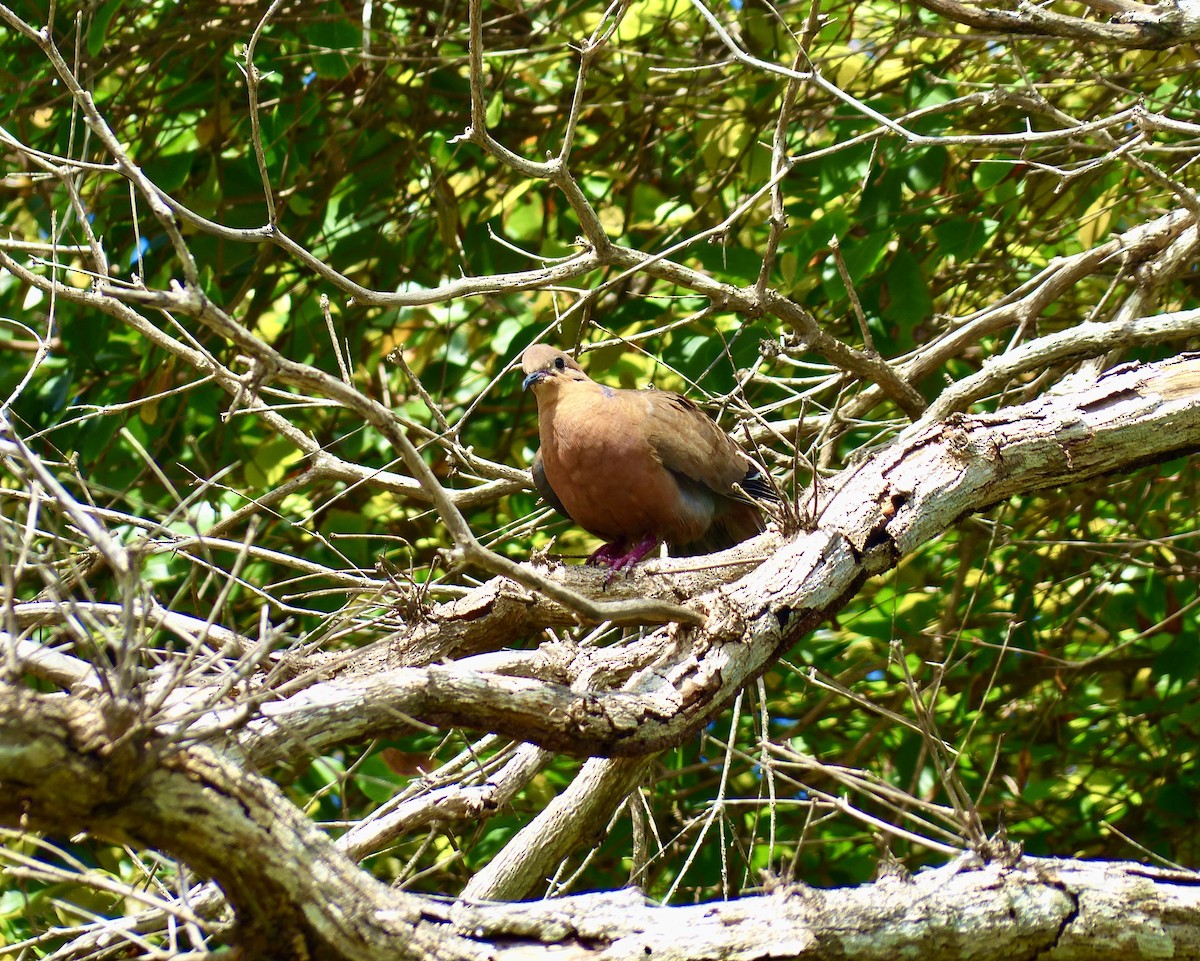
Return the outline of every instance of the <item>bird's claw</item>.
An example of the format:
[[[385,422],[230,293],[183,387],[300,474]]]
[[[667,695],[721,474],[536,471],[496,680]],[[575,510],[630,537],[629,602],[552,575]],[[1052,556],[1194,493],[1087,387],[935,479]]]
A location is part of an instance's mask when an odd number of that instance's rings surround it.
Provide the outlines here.
[[[659,543],[657,538],[647,535],[626,551],[626,542],[620,541],[604,544],[590,555],[585,563],[592,566],[601,565],[609,568],[605,581],[605,586],[611,583],[618,572],[628,570],[650,553]]]

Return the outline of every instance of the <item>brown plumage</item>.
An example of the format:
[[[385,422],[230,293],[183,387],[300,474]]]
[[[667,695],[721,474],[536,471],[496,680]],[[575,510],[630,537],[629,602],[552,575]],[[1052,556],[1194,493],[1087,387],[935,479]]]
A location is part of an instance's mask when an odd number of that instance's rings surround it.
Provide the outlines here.
[[[549,505],[606,543],[587,559],[620,570],[633,565],[663,540],[676,555],[704,554],[729,547],[763,530],[761,515],[749,498],[774,499],[775,495],[759,468],[709,417],[687,398],[670,391],[614,389],[592,381],[568,354],[541,343],[528,348],[523,355],[524,387],[533,389],[538,408],[541,447],[531,468],[535,486]]]

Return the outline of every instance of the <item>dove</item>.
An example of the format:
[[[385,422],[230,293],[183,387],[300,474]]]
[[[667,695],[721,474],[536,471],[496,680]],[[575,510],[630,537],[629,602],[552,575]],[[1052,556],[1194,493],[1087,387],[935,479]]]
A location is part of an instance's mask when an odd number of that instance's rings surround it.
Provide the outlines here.
[[[592,381],[571,356],[551,346],[536,343],[522,354],[523,388],[532,390],[537,403],[540,447],[530,470],[536,490],[554,509],[605,543],[588,557],[587,564],[608,566],[613,572],[629,569],[664,541],[673,555],[699,555],[728,548],[764,530],[757,501],[777,499],[765,473],[720,427],[689,399],[672,391],[618,389]]]

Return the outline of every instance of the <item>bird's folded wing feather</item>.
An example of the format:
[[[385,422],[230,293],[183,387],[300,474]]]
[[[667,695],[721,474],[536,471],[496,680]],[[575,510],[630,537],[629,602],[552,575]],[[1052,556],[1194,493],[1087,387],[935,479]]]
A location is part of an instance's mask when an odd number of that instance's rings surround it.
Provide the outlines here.
[[[673,473],[687,477],[724,496],[737,496],[733,486],[744,484],[753,466],[734,441],[690,400],[672,392],[664,391],[641,391],[628,394],[645,406],[642,423],[648,442],[665,468]]]
[[[557,512],[568,519],[574,521],[549,483],[545,473],[543,459],[540,449],[535,455],[531,468],[532,478],[536,489],[543,499]]]

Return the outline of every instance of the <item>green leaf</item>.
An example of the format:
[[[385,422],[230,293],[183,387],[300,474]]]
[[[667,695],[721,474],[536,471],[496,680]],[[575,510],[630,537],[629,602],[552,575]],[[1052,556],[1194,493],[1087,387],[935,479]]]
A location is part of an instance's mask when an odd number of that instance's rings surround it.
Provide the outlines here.
[[[124,0],[106,0],[96,11],[93,15],[87,33],[87,47],[89,54],[93,57],[98,57],[105,45],[107,33],[111,24],[112,19],[124,4]]]
[[[888,268],[884,282],[888,299],[882,314],[888,319],[897,321],[907,327],[932,318],[933,302],[920,262],[906,247],[896,251]]]

